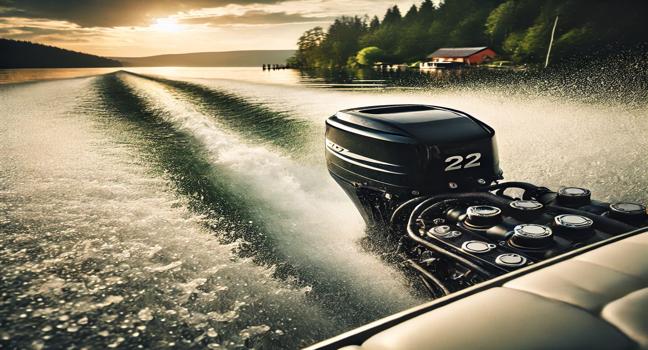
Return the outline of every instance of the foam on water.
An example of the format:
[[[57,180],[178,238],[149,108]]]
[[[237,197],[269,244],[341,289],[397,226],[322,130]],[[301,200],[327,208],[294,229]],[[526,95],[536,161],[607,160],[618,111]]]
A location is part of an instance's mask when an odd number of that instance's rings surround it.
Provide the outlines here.
[[[322,165],[302,164],[260,146],[249,144],[220,125],[217,119],[200,113],[192,104],[174,97],[167,87],[157,82],[126,74],[120,76],[139,94],[147,97],[152,105],[164,110],[164,117],[195,137],[210,153],[212,164],[216,165],[220,176],[228,176],[233,188],[254,200],[253,205],[261,209],[262,218],[273,231],[276,247],[301,270],[313,276],[299,276],[308,279],[328,279],[340,290],[352,291],[358,301],[385,310],[396,310],[415,303],[416,299],[411,296],[403,278],[399,273],[359,247],[356,243],[364,234],[363,224],[356,210],[337,186],[329,177]]]
[[[83,345],[103,348],[145,346],[222,347],[293,347],[302,346],[344,329],[344,325],[331,323],[329,314],[308,299],[306,290],[272,278],[272,270],[238,258],[232,252],[233,246],[221,245],[211,233],[205,230],[201,217],[187,210],[183,200],[174,196],[167,179],[153,176],[132,145],[115,142],[99,128],[92,113],[99,114],[90,79],[83,79],[7,87],[0,92],[3,108],[0,136],[0,271],[2,303],[0,314],[0,344],[12,348],[65,347],[83,340]],[[39,102],[31,103],[36,95]]]

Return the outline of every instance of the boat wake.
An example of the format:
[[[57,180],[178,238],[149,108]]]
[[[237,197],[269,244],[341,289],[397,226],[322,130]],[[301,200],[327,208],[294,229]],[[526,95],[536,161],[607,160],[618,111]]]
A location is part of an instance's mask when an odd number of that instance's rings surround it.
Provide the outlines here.
[[[241,137],[230,129],[217,113],[207,115],[195,106],[195,101],[184,99],[174,91],[175,86],[121,72],[117,78],[144,103],[144,109],[193,139],[194,145],[202,150],[211,168],[211,178],[217,177],[248,211],[249,217],[266,235],[264,250],[276,252],[288,265],[298,279],[307,282],[320,297],[327,295],[337,303],[347,299],[345,310],[338,311],[355,320],[368,310],[378,313],[380,309],[394,310],[413,304],[403,278],[399,274],[359,248],[356,241],[364,235],[362,222],[345,198],[321,167],[304,164]],[[384,272],[376,277],[376,268]],[[391,305],[385,304],[385,300],[390,300]]]
[[[0,168],[0,254],[0,291],[5,297],[5,306],[1,311],[0,343],[9,347],[64,347],[83,339],[86,345],[98,347],[218,347],[293,348],[303,346],[416,303],[400,275],[354,244],[364,228],[352,209],[320,170],[280,152],[281,147],[270,142],[249,141],[215,114],[208,114],[195,106],[197,102],[175,92],[172,86],[123,72],[91,78],[7,86],[1,91],[6,111],[0,131],[0,163],[12,165]],[[384,272],[378,280],[372,276],[376,271]],[[31,103],[34,95],[40,96],[37,104]]]

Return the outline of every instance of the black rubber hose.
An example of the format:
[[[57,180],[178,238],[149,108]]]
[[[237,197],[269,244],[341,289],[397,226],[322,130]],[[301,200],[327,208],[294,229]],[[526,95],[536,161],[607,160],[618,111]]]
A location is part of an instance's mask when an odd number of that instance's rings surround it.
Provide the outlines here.
[[[444,296],[450,294],[451,292],[443,282],[424,269],[424,268],[409,258],[407,261],[411,266],[413,268],[420,272],[422,274],[435,284],[436,287],[441,290]]]
[[[424,218],[428,213],[439,208],[440,206],[447,205],[451,203],[457,202],[457,199],[448,199],[446,200],[440,201],[433,204],[424,209],[419,215],[418,217],[420,218]]]
[[[456,198],[465,199],[465,198],[486,199],[493,200],[494,195],[487,192],[472,192],[468,193],[450,193],[432,196],[428,198],[416,206],[410,215],[407,226],[408,236],[415,241],[429,249],[454,260],[487,277],[493,277],[492,273],[468,260],[465,258],[445,249],[435,245],[418,236],[417,232],[416,221],[420,214],[430,202],[438,202],[443,200]],[[508,201],[504,199],[496,199],[502,201],[508,204]]]
[[[420,196],[411,199],[399,205],[394,211],[391,216],[390,221],[390,227],[393,227],[395,221],[398,216],[406,208],[411,206],[427,198],[426,196]]]
[[[419,217],[423,217],[426,213],[437,208],[439,205],[446,204],[462,199],[471,200],[483,200],[488,202],[493,205],[500,207],[508,207],[512,199],[508,199],[503,197],[498,196],[488,192],[469,192],[456,194],[452,198],[440,201],[424,209],[419,215]]]
[[[509,182],[502,182],[488,187],[489,192],[491,190],[506,188],[511,188],[511,187],[524,189],[525,190],[529,190],[536,191],[542,188],[533,184],[525,182],[511,181]]]
[[[496,191],[499,193],[503,194],[504,191],[509,188],[519,188],[524,190],[523,199],[527,199],[530,197],[538,197],[546,193],[552,192],[548,188],[544,187],[540,187],[530,183],[525,182],[513,181],[505,182],[499,183],[491,186],[486,190],[491,191]],[[528,196],[529,193],[532,196]]]
[[[501,197],[492,194],[488,192],[469,192],[465,193],[447,194],[453,198],[460,199],[470,199],[472,198],[488,200],[491,204],[508,206],[511,200]],[[404,209],[431,197],[421,196],[409,200],[399,205],[394,211],[391,216],[390,221],[390,227],[394,227],[393,226],[397,218]],[[526,184],[530,186],[534,185],[526,183],[520,182],[509,182],[508,184]]]

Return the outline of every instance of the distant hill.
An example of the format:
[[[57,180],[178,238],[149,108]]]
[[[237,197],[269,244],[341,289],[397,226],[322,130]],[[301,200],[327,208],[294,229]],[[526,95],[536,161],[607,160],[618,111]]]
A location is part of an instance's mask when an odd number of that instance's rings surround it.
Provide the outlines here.
[[[186,66],[207,67],[211,66],[230,67],[239,67],[260,66],[263,64],[281,64],[285,63],[286,59],[294,54],[295,50],[247,50],[244,51],[206,52],[179,54],[172,54],[144,57],[113,57],[113,59],[120,61],[126,66]]]
[[[24,41],[19,41],[0,38],[0,68],[64,68],[87,67],[117,67],[123,65],[118,61],[102,57],[45,45]]]

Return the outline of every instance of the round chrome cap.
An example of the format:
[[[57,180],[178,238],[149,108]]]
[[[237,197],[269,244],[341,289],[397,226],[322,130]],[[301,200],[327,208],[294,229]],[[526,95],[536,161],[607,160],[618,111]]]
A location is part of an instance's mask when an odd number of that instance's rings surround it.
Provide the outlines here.
[[[462,244],[461,249],[467,252],[480,254],[482,253],[486,253],[496,248],[496,245],[494,244],[481,241],[471,240],[472,241],[467,241]]]
[[[442,225],[438,226],[435,226],[428,230],[428,235],[432,235],[443,238],[454,238],[459,236],[463,233],[462,232],[457,230],[452,230],[450,226],[446,225]]]
[[[513,253],[507,253],[496,256],[495,263],[501,266],[512,267],[519,267],[524,265],[527,263],[527,259],[523,256]]]
[[[576,187],[563,187],[559,189],[556,200],[562,205],[571,206],[583,206],[589,204],[591,199],[591,194],[590,190],[584,188]]]
[[[582,197],[589,196],[592,194],[591,193],[588,189],[576,187],[564,187],[559,189],[559,195],[563,196],[572,197]]]
[[[538,249],[547,247],[553,244],[553,233],[550,227],[537,224],[522,224],[517,226],[512,230],[514,232],[509,241],[511,245],[521,248]]]
[[[611,211],[628,215],[642,215],[646,213],[646,207],[642,204],[627,202],[621,202],[615,203],[609,205]]]
[[[501,210],[498,207],[485,205],[480,205],[476,206],[471,206],[467,208],[467,215],[470,217],[494,217],[501,214]]]
[[[477,228],[483,228],[490,227],[496,225],[500,223],[502,219],[501,214],[502,212],[500,208],[494,206],[486,205],[477,205],[468,207],[466,212],[467,216],[465,223],[470,226]]]
[[[533,200],[516,200],[509,203],[510,207],[519,210],[525,211],[529,211],[538,210],[543,208],[543,206],[540,202]]]
[[[521,236],[526,238],[535,239],[541,239],[546,238],[552,236],[552,232],[551,228],[543,225],[535,224],[523,224],[517,225],[514,229],[514,235]]]
[[[593,224],[593,220],[584,216],[577,215],[571,214],[564,214],[554,217],[555,224],[561,227],[572,229],[587,229],[591,228]]]
[[[444,235],[448,232],[450,231],[450,226],[446,225],[441,225],[433,227],[427,232],[434,234],[435,235]]]

